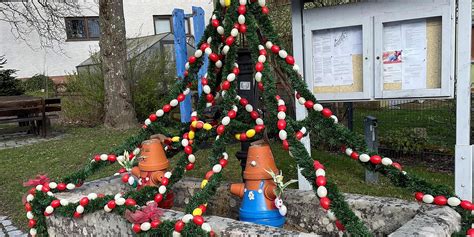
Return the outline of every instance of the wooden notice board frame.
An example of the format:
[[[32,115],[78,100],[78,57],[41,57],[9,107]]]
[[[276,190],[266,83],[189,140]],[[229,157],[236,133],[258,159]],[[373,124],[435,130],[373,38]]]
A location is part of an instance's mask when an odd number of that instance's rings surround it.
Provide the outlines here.
[[[322,8],[304,9],[301,4],[300,11],[293,7],[293,25],[299,17],[301,21],[301,33],[303,37],[302,44],[294,42],[296,50],[301,47],[303,51],[302,57],[296,57],[303,60],[305,78],[308,86],[320,101],[346,101],[418,98],[454,98],[454,59],[455,1],[447,0],[414,1],[410,0],[368,0],[363,2]],[[384,87],[383,78],[383,62],[382,58],[383,50],[383,27],[384,23],[409,21],[419,19],[435,19],[440,19],[441,26],[437,25],[435,21],[427,20],[427,60],[438,61],[437,65],[432,63],[426,66],[427,87],[422,89],[405,89],[394,87]],[[354,74],[354,86],[336,86],[331,88],[319,86],[315,88],[313,74],[313,48],[312,41],[314,32],[326,29],[334,29],[352,26],[362,26],[363,36],[363,56],[358,60],[353,60],[353,74],[362,71],[362,78]],[[362,91],[358,90],[361,85],[362,81]],[[293,33],[299,33],[297,28]],[[436,83],[435,77],[440,78]],[[436,38],[437,34],[442,39]],[[435,46],[431,45],[435,41]]]

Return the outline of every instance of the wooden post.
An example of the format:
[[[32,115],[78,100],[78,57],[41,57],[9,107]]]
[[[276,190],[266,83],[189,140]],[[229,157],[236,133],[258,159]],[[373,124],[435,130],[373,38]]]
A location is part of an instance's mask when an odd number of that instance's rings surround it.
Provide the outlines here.
[[[183,9],[173,9],[173,23],[174,39],[174,43],[176,59],[176,63],[177,77],[182,80],[184,76],[185,66],[187,59],[187,48],[185,26],[185,15]],[[190,121],[191,113],[191,93],[186,96],[186,99],[180,103],[181,122],[185,123]]]
[[[195,46],[197,50],[199,46],[200,45],[198,45],[202,38],[204,33],[205,27],[205,14],[204,10],[200,7],[196,7],[194,6],[192,7],[193,15],[193,25],[195,41]],[[208,64],[208,58],[206,57],[205,56],[203,60],[204,62],[198,73],[198,92],[199,96],[201,96],[202,90],[201,79],[205,74],[207,70]]]

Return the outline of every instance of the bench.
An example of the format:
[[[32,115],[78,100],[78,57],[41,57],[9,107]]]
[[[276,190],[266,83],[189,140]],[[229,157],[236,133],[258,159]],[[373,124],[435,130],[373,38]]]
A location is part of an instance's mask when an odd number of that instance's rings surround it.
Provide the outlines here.
[[[42,135],[44,138],[49,132],[51,123],[49,118],[58,117],[57,113],[53,113],[61,110],[61,103],[60,98],[53,98],[43,99],[39,97],[19,96],[12,96],[10,97],[4,97],[0,98],[0,124],[18,123],[19,127],[9,127],[0,129],[0,134],[23,132],[27,132],[33,134]]]

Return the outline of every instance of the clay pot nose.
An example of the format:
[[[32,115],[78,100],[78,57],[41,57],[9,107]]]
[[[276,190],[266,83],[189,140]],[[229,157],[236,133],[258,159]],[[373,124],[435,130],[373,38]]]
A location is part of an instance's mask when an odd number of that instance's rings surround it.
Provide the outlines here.
[[[164,170],[169,167],[169,162],[167,158],[161,142],[159,139],[150,139],[152,140],[147,140],[142,143],[142,148],[141,155],[144,159],[139,162],[139,166],[140,170],[145,171],[151,171]]]
[[[244,173],[244,179],[249,180],[272,179],[271,175],[266,172],[271,170],[275,173],[279,172],[274,161],[273,155],[269,144],[262,141],[258,141],[254,143],[249,147],[246,166]]]

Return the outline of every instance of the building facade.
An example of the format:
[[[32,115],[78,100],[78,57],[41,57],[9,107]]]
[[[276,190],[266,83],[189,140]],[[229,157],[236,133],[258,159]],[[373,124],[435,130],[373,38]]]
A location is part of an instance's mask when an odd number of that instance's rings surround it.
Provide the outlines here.
[[[4,55],[8,61],[6,67],[18,70],[16,74],[17,78],[27,78],[37,74],[43,74],[52,77],[63,77],[74,72],[77,65],[88,58],[92,53],[99,51],[99,37],[100,33],[98,17],[98,0],[79,0],[81,6],[80,13],[65,17],[62,32],[63,38],[58,48],[41,48],[40,39],[36,32],[32,31],[27,35],[26,40],[18,39],[11,30],[11,25],[6,22],[0,21],[0,55]],[[192,14],[192,6],[202,7],[206,14],[206,19],[210,18],[213,9],[212,0],[176,0],[172,1],[156,0],[124,0],[124,13],[127,38],[132,38],[158,34],[166,32],[173,32],[171,15],[174,8],[182,8],[186,14]],[[187,34],[192,34],[192,18],[186,21]]]

